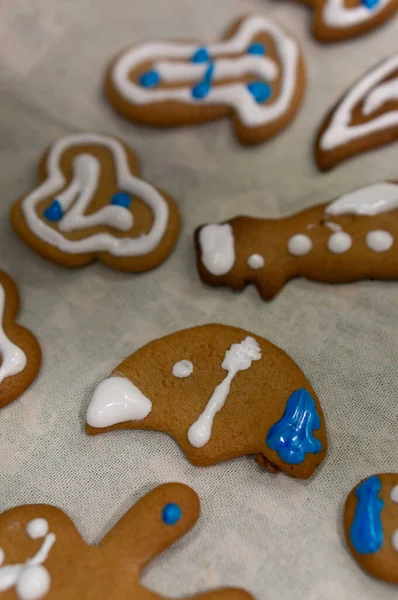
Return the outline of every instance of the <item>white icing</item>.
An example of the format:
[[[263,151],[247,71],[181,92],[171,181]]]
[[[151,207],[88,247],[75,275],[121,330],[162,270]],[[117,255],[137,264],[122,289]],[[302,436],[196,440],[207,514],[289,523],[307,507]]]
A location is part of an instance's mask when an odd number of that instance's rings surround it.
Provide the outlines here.
[[[174,364],[172,371],[173,375],[178,378],[185,378],[190,376],[193,372],[193,365],[191,361],[187,360],[182,360]]]
[[[340,215],[347,214],[372,216],[398,208],[398,184],[385,182],[371,185],[361,188],[340,197],[327,206],[326,213],[330,215]]]
[[[6,378],[10,376],[15,375],[23,371],[27,363],[27,358],[24,352],[7,337],[3,328],[3,323],[5,308],[6,297],[5,296],[5,291],[2,285],[0,283],[0,355],[2,359],[2,362],[0,366],[0,384]]]
[[[398,101],[398,78],[389,80],[372,90],[366,98],[363,107],[363,114],[367,116],[374,112],[378,111],[386,102]]]
[[[46,536],[49,528],[48,523],[45,519],[41,518],[37,518],[30,521],[27,526],[26,530],[29,536],[33,539],[41,538]]]
[[[390,495],[390,497],[393,502],[398,503],[398,485],[395,485],[392,489]]]
[[[394,240],[393,236],[389,232],[382,230],[374,230],[367,233],[366,239],[366,243],[368,247],[372,250],[376,252],[383,252],[387,251],[392,247]]]
[[[257,127],[276,120],[290,108],[296,90],[299,53],[298,44],[273,22],[262,16],[251,15],[244,19],[233,37],[207,46],[215,66],[214,75],[218,80],[227,77],[227,72],[237,77],[254,72],[268,79],[273,79],[279,69],[271,67],[270,59],[265,56],[225,58],[229,56],[245,52],[253,39],[260,33],[267,33],[273,37],[282,68],[280,94],[274,102],[263,104],[257,103],[247,88],[245,82],[239,80],[231,83],[213,86],[206,97],[198,100],[192,96],[191,87],[156,88],[146,88],[130,79],[130,73],[137,67],[147,62],[151,63],[160,57],[166,56],[171,62],[155,62],[154,69],[161,67],[163,75],[167,70],[168,81],[178,82],[185,78],[199,82],[205,68],[189,61],[199,46],[193,44],[156,42],[139,45],[125,52],[116,60],[111,73],[113,84],[118,92],[125,100],[138,105],[159,102],[177,101],[195,105],[199,102],[203,105],[227,105],[235,109],[242,123],[249,127]],[[217,55],[222,55],[223,59],[216,59]]]
[[[235,261],[235,252],[233,230],[230,224],[211,224],[201,228],[199,234],[199,242],[201,249],[201,260],[208,271],[214,275],[220,276],[229,272],[233,266]]]
[[[327,221],[325,221],[324,224],[326,227],[335,232],[342,231],[342,229],[341,225],[338,224],[333,222]]]
[[[394,549],[394,550],[398,552],[398,529],[394,531],[391,540],[392,545]]]
[[[209,442],[212,430],[213,422],[216,415],[223,407],[229,394],[232,381],[238,372],[250,368],[252,362],[261,359],[261,350],[259,345],[254,338],[248,336],[240,343],[233,344],[226,353],[221,366],[228,374],[221,383],[217,385],[213,393],[204,410],[196,421],[188,430],[188,438],[191,445],[197,448],[201,448]]]
[[[257,270],[263,268],[265,264],[264,258],[261,255],[257,254],[252,254],[248,259],[248,264],[252,269]]]
[[[303,256],[307,254],[311,251],[312,247],[312,240],[307,236],[303,234],[296,234],[289,239],[288,244],[288,249],[289,253],[295,256]]]
[[[16,583],[16,592],[18,597],[22,600],[38,600],[47,594],[51,586],[51,578],[46,568],[40,565],[36,566],[27,566],[21,571]]]
[[[362,100],[367,111],[373,105],[380,109],[381,98],[384,102],[397,97],[396,87],[391,83],[387,86],[384,80],[391,76],[398,68],[398,52],[375,67],[363,76],[346,95],[336,108],[332,115],[329,123],[322,135],[319,143],[321,150],[331,150],[359,138],[374,134],[382,130],[398,126],[398,110],[391,110],[369,121],[355,125],[351,124],[353,110]],[[387,92],[392,93],[392,98],[386,96]],[[379,85],[381,89],[380,93],[376,91]],[[397,75],[391,80],[397,81]],[[367,96],[371,98],[367,105]],[[370,113],[365,113],[368,117]]]
[[[133,175],[130,171],[125,150],[120,142],[113,138],[98,134],[74,134],[60,139],[52,146],[47,159],[48,178],[39,186],[24,198],[21,206],[27,225],[38,238],[64,252],[72,254],[103,251],[115,256],[141,256],[152,252],[160,243],[166,231],[169,217],[169,208],[164,198],[154,187]],[[74,172],[73,180],[64,192],[57,196],[67,183],[60,167],[60,162],[64,152],[70,148],[84,145],[102,146],[109,150],[114,160],[116,180],[120,190],[141,198],[150,208],[153,214],[153,225],[149,232],[136,238],[119,238],[107,232],[97,233],[78,240],[69,240],[57,229],[52,227],[37,211],[37,205],[45,198],[60,198],[66,209],[70,206],[74,198],[79,195],[77,202],[70,210],[73,214],[69,219],[69,212],[61,220],[64,231],[101,223],[107,223],[124,231],[128,223],[133,223],[133,218],[126,215],[127,208],[117,206],[108,206],[91,216],[84,216],[82,213],[91,200],[95,191],[98,164],[91,156],[84,154],[74,160],[73,166]]]
[[[143,420],[150,412],[152,408],[152,403],[129,379],[117,376],[118,377],[111,377],[101,382],[95,390],[87,411],[86,421],[91,427],[101,428],[128,421]]]
[[[352,7],[347,7],[345,4],[346,0],[326,0],[324,5],[322,14],[324,23],[329,27],[338,28],[343,28],[361,24],[373,18],[387,6],[391,0],[379,0],[378,4],[372,8],[368,8],[359,1],[359,5]]]
[[[5,558],[5,554],[3,549],[0,546],[0,567],[3,563]]]
[[[335,254],[339,254],[344,253],[349,250],[352,245],[352,239],[350,235],[342,231],[341,232],[337,232],[331,235],[328,240],[328,249]]]

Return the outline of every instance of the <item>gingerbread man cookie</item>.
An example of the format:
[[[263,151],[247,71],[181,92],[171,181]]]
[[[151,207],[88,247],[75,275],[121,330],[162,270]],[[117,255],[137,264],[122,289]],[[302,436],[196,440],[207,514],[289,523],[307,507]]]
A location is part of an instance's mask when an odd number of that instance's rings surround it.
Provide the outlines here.
[[[218,119],[228,115],[232,117],[236,133],[240,141],[248,144],[259,143],[274,135],[292,120],[301,102],[305,85],[304,63],[298,43],[279,25],[262,15],[248,15],[234,23],[223,40],[205,46],[194,42],[159,41],[139,44],[123,52],[113,60],[106,75],[105,90],[107,97],[116,110],[129,119],[154,126],[175,126],[198,123]]]
[[[365,74],[343,97],[332,110],[322,124],[315,143],[315,156],[318,167],[322,170],[327,170],[349,157],[392,142],[398,138],[398,53],[395,53]]]
[[[146,565],[188,531],[198,519],[200,510],[199,499],[193,490],[183,484],[171,483],[157,487],[141,499],[131,508],[102,540],[99,545],[91,546],[84,542],[72,521],[62,510],[50,505],[29,505],[14,508],[0,514],[0,600],[69,600],[73,599],[120,600],[160,600],[165,598],[144,587],[140,581],[140,574]],[[198,600],[252,600],[252,596],[243,590],[235,589],[223,589],[189,597]]]
[[[364,570],[372,576],[393,583],[398,583],[398,474],[387,473],[372,476],[364,480],[353,489],[347,499],[344,512],[344,526],[347,543],[354,557]]]
[[[190,461],[196,466],[206,466],[247,454],[255,454],[257,462],[273,471],[283,470],[290,475],[301,478],[309,477],[324,458],[327,446],[325,424],[319,401],[312,387],[302,372],[286,353],[263,338],[238,328],[221,325],[204,325],[180,331],[147,344],[125,360],[96,389],[87,411],[86,426],[88,433],[95,434],[117,429],[141,429],[162,431],[171,435],[179,444]]]
[[[35,337],[31,332],[15,322],[19,307],[19,296],[17,288],[12,279],[4,272],[0,270],[0,408],[8,404],[19,397],[31,384],[37,376],[41,363],[41,352],[40,347]]]
[[[177,206],[170,196],[139,178],[137,160],[131,150],[116,138],[102,134],[87,133],[69,135],[57,141],[46,153],[39,168],[40,185],[21,198],[12,208],[11,218],[14,228],[33,249],[44,257],[67,267],[79,267],[97,259],[119,270],[131,272],[141,272],[155,267],[164,261],[172,250],[179,234],[180,220]]]
[[[253,282],[264,300],[271,300],[290,279],[300,277],[326,283],[346,283],[364,279],[398,280],[398,266],[396,248],[398,236],[398,182],[383,182],[364,187],[344,195],[329,203],[315,206],[289,217],[274,220],[245,217],[237,217],[225,223],[202,226],[195,234],[198,273],[204,282],[214,286],[227,286],[238,291]]]

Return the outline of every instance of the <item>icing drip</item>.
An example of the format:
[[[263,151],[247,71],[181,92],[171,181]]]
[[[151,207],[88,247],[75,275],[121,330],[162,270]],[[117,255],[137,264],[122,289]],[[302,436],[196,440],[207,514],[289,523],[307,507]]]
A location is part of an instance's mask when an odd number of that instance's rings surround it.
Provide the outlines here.
[[[9,340],[4,331],[3,327],[3,323],[5,308],[5,303],[6,299],[5,295],[5,291],[2,285],[0,283],[0,354],[2,361],[0,368],[0,384],[8,377],[19,373],[23,371],[27,363],[27,358],[23,350]]]

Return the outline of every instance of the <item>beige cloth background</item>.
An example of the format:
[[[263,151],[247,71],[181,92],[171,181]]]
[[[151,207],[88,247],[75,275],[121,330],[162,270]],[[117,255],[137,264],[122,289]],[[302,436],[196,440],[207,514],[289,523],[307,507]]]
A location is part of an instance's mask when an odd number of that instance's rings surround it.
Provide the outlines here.
[[[322,115],[348,86],[368,68],[397,49],[398,19],[355,41],[327,47],[317,43],[309,36],[310,10],[297,3],[278,0],[113,0],[107,3],[94,0],[0,0],[0,64],[1,68],[0,265],[18,281],[23,299],[20,321],[38,334],[45,355],[40,376],[24,397],[0,412],[0,510],[24,503],[50,502],[67,510],[88,542],[96,542],[134,501],[155,485],[172,480],[186,482],[200,494],[203,516],[194,530],[146,570],[144,582],[161,593],[175,597],[222,585],[246,586],[259,600],[300,599],[312,600],[393,599],[397,591],[364,575],[349,555],[342,536],[342,508],[347,492],[362,478],[376,472],[397,470],[398,339],[396,325],[398,283],[365,282],[343,286],[330,286],[299,280],[289,283],[272,303],[263,303],[253,288],[239,294],[203,286],[196,275],[191,232],[201,222],[217,221],[241,213],[262,216],[285,215],[364,184],[398,176],[397,144],[352,160],[325,175],[316,171],[312,159],[312,140]],[[309,377],[321,399],[328,426],[330,449],[324,464],[310,482],[302,482],[260,471],[251,456],[203,470],[190,465],[172,439],[158,433],[121,432],[90,438],[84,434],[84,415],[94,386],[124,358],[147,341],[182,328],[205,322],[236,324],[264,336],[288,351]],[[122,47],[145,37],[188,37],[213,40],[241,13],[261,10],[290,28],[302,42],[308,67],[309,83],[303,108],[291,127],[271,142],[249,149],[236,145],[229,120],[175,131],[158,131],[134,126],[117,117],[101,97],[102,72],[109,58]],[[14,199],[35,184],[37,160],[46,146],[61,135],[94,129],[122,136],[141,155],[144,177],[167,190],[179,201],[184,219],[183,233],[171,258],[156,271],[138,276],[117,273],[99,264],[75,271],[64,270],[35,256],[11,231],[7,213]]]

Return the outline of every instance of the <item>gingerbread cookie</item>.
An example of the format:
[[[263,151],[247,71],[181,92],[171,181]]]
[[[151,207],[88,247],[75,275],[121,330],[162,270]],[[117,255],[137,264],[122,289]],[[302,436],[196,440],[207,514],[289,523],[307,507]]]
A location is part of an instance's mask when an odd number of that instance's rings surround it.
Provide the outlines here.
[[[131,150],[116,138],[102,134],[87,133],[69,135],[57,141],[44,156],[39,169],[40,185],[24,196],[12,207],[11,218],[13,227],[30,246],[42,256],[66,267],[79,267],[97,259],[119,270],[131,272],[141,272],[155,267],[164,261],[172,250],[179,234],[180,224],[179,213],[175,203],[170,196],[139,178],[137,160]]]
[[[137,502],[121,519],[103,539],[99,545],[91,546],[84,542],[71,519],[61,509],[48,505],[27,505],[14,508],[0,514],[0,597],[5,600],[39,600],[43,598],[50,600],[80,599],[113,600],[154,600],[164,598],[144,587],[140,581],[140,573],[148,563],[186,533],[197,521],[200,509],[199,500],[195,492],[187,486],[177,483],[171,483],[157,487]],[[199,600],[251,600],[252,596],[243,590],[235,589],[223,589],[189,597]]]
[[[398,265],[396,247],[398,236],[398,183],[384,182],[367,186],[346,194],[327,204],[314,206],[292,216],[275,220],[244,217],[237,217],[225,223],[202,226],[195,233],[198,272],[203,282],[215,286],[226,286],[238,291],[250,283],[254,283],[264,300],[271,300],[289,280],[296,277],[302,277],[323,283],[346,283],[364,279],[398,280]]]
[[[323,123],[317,136],[315,147],[315,156],[318,167],[322,170],[327,170],[349,157],[392,142],[398,138],[398,52],[377,65],[363,76],[343,97],[332,110]]]
[[[274,135],[292,120],[301,102],[305,85],[304,63],[298,43],[279,25],[262,15],[250,15],[240,19],[232,25],[224,39],[206,46],[193,42],[162,41],[142,43],[124,51],[113,60],[106,75],[105,90],[107,97],[116,110],[129,119],[154,126],[178,126],[214,120],[230,115],[240,142],[248,144],[259,143]]]
[[[0,270],[0,409],[19,397],[31,384],[37,376],[41,363],[41,352],[40,347],[35,337],[31,332],[15,322],[19,307],[19,296],[17,288],[12,279],[4,272]]]
[[[393,583],[398,583],[398,474],[387,473],[371,476],[363,481],[351,491],[346,501],[344,513],[344,526],[347,543],[354,557],[364,570],[374,577]]]
[[[87,411],[86,426],[88,433],[95,434],[117,429],[141,429],[162,431],[171,435],[179,444],[190,461],[196,466],[206,466],[247,454],[256,454],[257,463],[274,471],[282,470],[290,475],[302,478],[308,478],[324,458],[327,446],[324,420],[319,401],[312,387],[302,372],[286,353],[263,338],[238,328],[216,324],[200,326],[180,331],[147,344],[125,360],[96,389]]]

